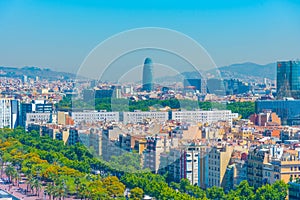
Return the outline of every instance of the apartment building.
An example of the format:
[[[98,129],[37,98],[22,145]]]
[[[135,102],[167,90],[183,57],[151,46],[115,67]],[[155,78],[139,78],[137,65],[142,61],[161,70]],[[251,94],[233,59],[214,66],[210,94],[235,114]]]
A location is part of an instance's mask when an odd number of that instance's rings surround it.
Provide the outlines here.
[[[0,128],[5,128],[3,127],[12,128],[16,128],[18,124],[18,101],[11,98],[0,98]]]
[[[58,125],[74,125],[74,120],[70,117],[68,112],[64,112],[58,111],[57,114],[57,121]]]
[[[191,143],[186,145],[177,147],[175,148],[171,148],[169,152],[164,152],[161,154],[160,167],[160,174],[164,174],[168,171],[168,177],[171,181],[178,182],[183,178],[185,178],[189,180],[191,184],[196,185],[204,189],[206,186],[208,176],[207,175],[207,154],[208,148],[204,145],[200,145],[193,143]]]
[[[295,150],[287,148],[283,146],[273,145],[265,148],[258,147],[254,150],[249,153],[248,160],[248,178],[249,184],[257,188],[266,183],[273,184],[275,181],[280,180],[284,181],[286,183],[300,178],[300,149]]]
[[[271,157],[271,159],[270,163],[272,166],[273,170],[273,174],[271,173],[269,174],[273,175],[274,179],[268,179],[270,184],[274,183],[277,180],[281,180],[287,183],[290,181],[295,180],[300,178],[300,155],[299,151],[293,150],[290,150],[283,152],[280,156],[276,157]]]
[[[153,111],[149,112],[139,111],[136,111],[132,112],[123,112],[123,123],[126,124],[131,123],[135,124],[138,123],[142,123],[147,119],[154,119],[161,123],[163,123],[168,120],[168,112],[161,112]]]
[[[233,113],[229,110],[213,110],[211,111],[178,111],[172,112],[172,120],[175,120],[181,122],[194,122],[211,123],[221,121],[228,121],[231,125],[233,119],[238,118],[238,114],[237,113]]]
[[[40,124],[49,123],[51,120],[52,122],[52,113],[26,113],[26,127],[28,127],[28,124],[32,123],[36,123]]]
[[[102,158],[107,161],[111,160],[111,156],[117,155],[116,156],[120,155],[119,152],[120,150],[118,144],[117,144],[119,136],[122,132],[119,127],[115,126],[110,126],[102,130]]]
[[[264,164],[268,163],[268,159],[269,149],[265,148],[254,148],[249,151],[247,163],[247,178],[250,186],[252,186],[255,188],[261,187],[263,184],[263,170]]]
[[[157,173],[159,169],[164,167],[166,166],[161,166],[160,161],[160,155],[165,152],[169,152],[170,147],[174,145],[172,141],[167,137],[169,136],[165,134],[161,134],[161,135],[150,136],[146,137],[147,142],[146,147],[146,148],[143,153],[143,166],[145,169],[147,168],[151,170],[152,172]]]
[[[67,142],[68,145],[74,145],[80,141],[79,139],[79,135],[78,130],[77,128],[71,127],[69,130],[69,136]]]
[[[92,148],[95,154],[100,156],[101,154],[102,156],[102,129],[95,128],[91,128],[90,130],[89,139],[89,147]]]
[[[33,100],[30,102],[24,102],[20,103],[19,125],[26,127],[27,115],[27,113],[53,113],[54,108],[53,107],[53,103],[45,100]],[[50,122],[52,122],[51,120]]]
[[[110,112],[100,111],[102,112],[94,111],[85,111],[83,112],[73,112],[72,111],[71,116],[74,121],[75,125],[81,123],[79,122],[91,123],[101,121],[105,122],[105,121],[109,122],[110,121],[118,122],[119,120],[119,112]]]
[[[230,161],[233,150],[233,147],[228,145],[229,144],[220,144],[213,146],[209,152],[208,153],[208,182],[207,187],[217,186],[218,187],[225,187],[223,186],[227,184],[226,183],[225,179],[224,179],[227,168]]]

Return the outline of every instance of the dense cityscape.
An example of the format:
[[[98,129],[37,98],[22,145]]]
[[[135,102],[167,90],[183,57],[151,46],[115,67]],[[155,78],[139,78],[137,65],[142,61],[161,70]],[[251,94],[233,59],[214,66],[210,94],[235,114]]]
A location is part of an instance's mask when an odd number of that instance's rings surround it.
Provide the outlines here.
[[[300,200],[300,39],[300,0],[245,0],[241,1],[227,0],[176,1],[96,0],[0,0],[0,36],[1,40],[0,57],[0,200],[233,200]]]
[[[154,84],[152,75],[153,67],[152,60],[148,57],[143,64],[143,82],[129,85],[124,84],[104,83],[93,80],[41,80],[37,77],[7,78],[4,72],[1,81],[0,117],[1,139],[1,159],[7,179],[3,178],[3,182],[10,182],[14,185],[26,184],[29,193],[51,198],[74,197],[97,199],[114,197],[130,199],[172,199],[169,195],[174,195],[173,199],[230,199],[235,192],[247,192],[252,194],[244,194],[246,199],[262,199],[254,195],[270,195],[266,191],[278,192],[278,197],[271,199],[283,199],[288,195],[289,199],[298,199],[300,184],[300,127],[299,110],[300,106],[299,71],[300,65],[299,61],[277,61],[277,83],[267,82],[258,84],[244,82],[237,80],[225,80],[185,79],[182,83],[176,82],[167,87],[162,87],[158,84]],[[139,182],[147,176],[162,181],[167,189],[155,191]],[[210,88],[220,91],[217,86],[222,86],[225,92],[225,96],[217,95]],[[100,188],[91,189],[90,184],[100,184],[103,189],[93,193]],[[88,174],[93,183],[85,183],[88,179],[82,174]],[[272,187],[277,184],[280,190],[268,188],[269,183]],[[76,81],[80,81],[80,89],[74,87]],[[80,191],[82,184],[87,188]],[[54,188],[59,187],[56,194]]]

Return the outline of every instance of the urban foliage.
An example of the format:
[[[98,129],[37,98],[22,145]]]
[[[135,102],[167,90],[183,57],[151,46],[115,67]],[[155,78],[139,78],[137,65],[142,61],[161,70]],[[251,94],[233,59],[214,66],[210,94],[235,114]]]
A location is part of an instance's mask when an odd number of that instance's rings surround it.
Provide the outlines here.
[[[45,191],[50,198],[62,198],[70,195],[85,199],[124,199],[124,195],[125,185],[115,176],[109,175],[103,176],[91,174],[91,166],[99,164],[99,160],[93,160],[92,156],[85,147],[79,144],[74,146],[64,146],[63,142],[52,139],[48,137],[41,137],[35,132],[27,133],[22,129],[18,128],[14,130],[6,129],[1,129],[0,142],[1,161],[2,166],[6,163],[5,173],[13,184],[19,183],[21,173],[25,174],[28,179],[27,184],[28,190],[33,194],[38,194],[43,185],[45,185]]]
[[[91,109],[111,111],[135,111],[133,110],[149,111],[151,106],[155,108],[169,107],[172,109],[180,109],[191,110],[200,109],[204,110],[221,109],[226,109],[230,110],[234,113],[238,113],[244,118],[248,118],[251,114],[255,113],[255,106],[254,102],[235,102],[223,103],[204,101],[206,102],[200,101],[187,100],[169,99],[165,100],[153,99],[136,101],[132,101],[127,99],[115,99],[107,98],[95,99],[95,102],[85,102],[80,100],[76,100],[72,101],[70,98],[64,97],[57,105],[58,110],[67,110],[72,108]]]
[[[226,194],[222,188],[214,187],[204,190],[197,186],[191,185],[187,179],[182,179],[180,183],[173,182],[169,183],[166,182],[167,174],[163,176],[140,170],[135,173],[122,173],[121,169],[115,169],[107,163],[101,160],[93,158],[92,154],[82,145],[78,144],[71,146],[65,146],[62,141],[54,140],[46,136],[40,136],[34,131],[29,133],[20,128],[12,130],[10,129],[1,129],[0,140],[0,152],[2,168],[1,173],[3,172],[3,165],[6,164],[5,173],[13,184],[18,184],[21,172],[28,176],[27,186],[30,192],[38,195],[43,185],[46,193],[51,198],[62,198],[70,195],[85,199],[124,199],[124,195],[125,187],[131,189],[131,193],[130,199],[140,199],[145,194],[164,200],[171,199],[177,200],[192,199],[221,199],[244,200],[248,199],[259,200],[265,200],[269,199],[282,200],[286,198],[288,186],[280,180],[272,185],[264,185],[255,191],[253,187],[250,187],[247,181],[243,181],[233,190]],[[97,169],[102,171],[101,175],[95,175],[91,174],[92,169]],[[127,155],[123,158],[130,159],[134,159]],[[113,165],[121,165],[122,161]],[[137,166],[132,166],[132,170],[136,167]]]

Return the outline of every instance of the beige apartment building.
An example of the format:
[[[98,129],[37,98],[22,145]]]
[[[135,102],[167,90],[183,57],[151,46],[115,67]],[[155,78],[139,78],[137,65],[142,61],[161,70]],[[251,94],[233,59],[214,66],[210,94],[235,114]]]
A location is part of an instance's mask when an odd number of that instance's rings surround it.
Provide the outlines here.
[[[269,167],[264,167],[264,178],[265,182],[272,184],[273,183],[278,180],[282,180],[286,183],[290,182],[291,180],[295,180],[299,178],[300,178],[300,162],[299,155],[298,157],[299,152],[294,150],[287,150],[289,151],[282,153],[284,154],[277,158],[275,157],[271,157],[269,163],[268,163],[264,165]]]
[[[226,181],[225,181],[224,177],[226,172],[226,170],[230,161],[233,150],[233,147],[228,145],[229,144],[219,144],[221,145],[213,146],[208,154],[208,182],[207,186],[210,187],[215,186],[220,187],[224,185]]]
[[[247,178],[250,186],[252,186],[255,188],[261,187],[263,184],[263,170],[264,164],[268,163],[268,157],[269,149],[263,148],[260,149],[256,148],[249,151],[249,152],[247,164]]]

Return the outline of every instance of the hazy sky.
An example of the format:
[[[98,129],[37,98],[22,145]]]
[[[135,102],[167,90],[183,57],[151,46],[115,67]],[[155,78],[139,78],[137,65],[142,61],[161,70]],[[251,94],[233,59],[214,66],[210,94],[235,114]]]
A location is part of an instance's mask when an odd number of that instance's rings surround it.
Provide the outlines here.
[[[149,27],[160,27],[172,29],[183,33],[193,38],[205,48],[218,66],[250,61],[263,64],[283,59],[295,59],[300,57],[300,1],[294,0],[233,0],[221,0],[171,1],[167,0],[131,1],[121,0],[117,1],[107,0],[0,0],[0,66],[33,66],[46,67],[61,71],[75,72],[89,52],[102,41],[115,34],[132,28]]]

